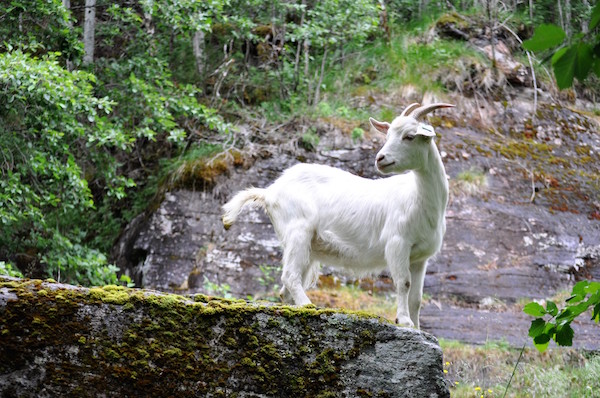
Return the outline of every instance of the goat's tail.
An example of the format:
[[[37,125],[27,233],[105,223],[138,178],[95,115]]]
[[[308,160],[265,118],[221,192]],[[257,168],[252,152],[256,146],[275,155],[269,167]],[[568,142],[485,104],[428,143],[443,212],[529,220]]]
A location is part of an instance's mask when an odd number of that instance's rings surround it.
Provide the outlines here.
[[[223,212],[222,219],[225,229],[229,229],[237,219],[242,209],[248,202],[252,202],[252,204],[260,206],[264,208],[266,206],[264,193],[266,189],[258,188],[250,188],[238,193],[224,205],[222,207]]]

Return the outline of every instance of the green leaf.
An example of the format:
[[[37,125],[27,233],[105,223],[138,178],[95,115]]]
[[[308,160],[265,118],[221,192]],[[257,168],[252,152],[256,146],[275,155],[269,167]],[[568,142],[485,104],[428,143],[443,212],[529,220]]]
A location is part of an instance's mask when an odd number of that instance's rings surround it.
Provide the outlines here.
[[[537,317],[540,317],[546,314],[547,312],[543,307],[543,306],[535,302],[530,302],[523,308],[523,312],[524,312],[529,315]]]
[[[546,50],[558,46],[565,40],[566,36],[565,32],[559,26],[552,24],[543,24],[537,27],[532,38],[523,42],[523,48],[530,51],[537,52]]]
[[[599,292],[600,292],[600,282],[591,281],[593,282],[589,282],[589,283],[585,290],[586,290],[587,293],[592,294]]]
[[[574,332],[570,325],[571,324],[567,324],[557,329],[557,331],[554,338],[557,344],[561,346],[572,346],[572,342],[574,334]]]
[[[558,323],[566,321],[569,322],[575,317],[573,317],[572,308],[575,306],[571,306],[562,310],[558,316],[556,318],[556,322]]]
[[[548,334],[543,334],[536,336],[534,339],[534,345],[538,351],[543,352],[547,349],[550,339],[551,341],[551,336]]]
[[[589,72],[592,67],[593,59],[592,47],[588,43],[580,42],[577,47],[577,58],[575,64],[575,68],[574,73],[576,78],[582,81],[588,76]]]
[[[572,86],[573,80],[575,73],[575,64],[577,60],[577,48],[576,44],[571,46],[565,47],[557,51],[552,58],[552,65],[557,85],[561,90]]]
[[[533,320],[530,327],[529,332],[529,336],[533,338],[535,338],[540,335],[544,333],[546,327],[546,323],[542,318],[538,318],[534,320]]]
[[[576,302],[580,301],[584,299],[586,295],[586,289],[589,284],[589,282],[584,280],[577,283],[573,286],[572,291],[572,296],[565,301],[570,302]]]
[[[600,321],[600,302],[594,306],[593,313],[591,320],[592,320],[597,323],[599,323]]]
[[[589,25],[589,31],[593,31],[597,26],[600,21],[600,2],[599,2],[593,7],[591,15]]]
[[[538,343],[534,343],[534,345],[539,352],[542,353],[546,350],[549,344],[549,340],[548,342],[539,344]]]
[[[572,315],[572,317],[573,319],[581,314],[587,310],[591,304],[590,303],[586,301],[587,302],[582,302],[575,306],[571,307]]]
[[[548,301],[546,305],[546,309],[549,314],[554,317],[558,314],[558,308],[556,304],[552,301]]]

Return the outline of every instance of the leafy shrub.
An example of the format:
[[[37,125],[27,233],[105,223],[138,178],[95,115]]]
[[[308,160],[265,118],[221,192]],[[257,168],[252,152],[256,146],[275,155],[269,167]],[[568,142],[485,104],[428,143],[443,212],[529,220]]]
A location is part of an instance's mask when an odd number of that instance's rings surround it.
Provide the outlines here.
[[[537,318],[532,321],[529,331],[529,336],[533,338],[533,342],[537,349],[543,352],[548,346],[550,340],[554,340],[558,345],[565,346],[571,346],[574,334],[574,332],[570,325],[575,318],[592,308],[592,315],[591,319],[596,323],[600,323],[600,282],[581,281],[574,285],[571,296],[566,300],[565,307],[559,310],[558,306],[552,301],[547,301],[545,309],[541,304],[534,302],[529,303],[524,307],[523,311],[528,314]],[[550,317],[546,321],[544,317]]]
[[[5,161],[0,166],[0,241],[7,242],[0,255],[6,258],[10,253],[33,252],[48,265],[48,275],[55,275],[62,270],[69,281],[78,283],[80,274],[84,282],[93,283],[113,279],[114,270],[106,270],[106,257],[82,243],[85,236],[82,231],[94,206],[86,175],[91,169],[107,181],[108,194],[117,195],[131,182],[118,174],[114,162],[102,162],[102,151],[127,144],[128,137],[105,117],[111,112],[113,103],[107,98],[98,98],[93,95],[94,76],[84,71],[69,72],[58,64],[57,55],[52,53],[39,59],[18,51],[0,54],[0,129],[3,133],[2,152]]]
[[[309,151],[315,151],[320,141],[320,139],[316,132],[316,128],[310,128],[308,131],[303,134],[301,138],[300,143],[302,147]]]
[[[0,275],[5,275],[15,277],[23,277],[23,275],[20,271],[16,269],[9,263],[3,262],[5,261],[0,261]]]

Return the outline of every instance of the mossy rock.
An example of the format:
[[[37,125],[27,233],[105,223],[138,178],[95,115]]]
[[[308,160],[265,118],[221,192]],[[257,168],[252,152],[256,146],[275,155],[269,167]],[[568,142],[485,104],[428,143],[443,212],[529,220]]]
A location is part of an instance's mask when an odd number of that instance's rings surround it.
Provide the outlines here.
[[[88,289],[44,281],[0,277],[0,380],[0,395],[27,397],[62,396],[186,396],[291,397],[317,396],[348,397],[358,395],[396,397],[430,396],[449,397],[444,381],[441,350],[433,336],[415,330],[397,327],[370,315],[326,309],[265,304],[200,296],[189,297],[114,286]]]
[[[471,30],[474,28],[473,23],[468,20],[463,16],[455,12],[451,12],[442,15],[435,23],[435,28],[440,36],[455,39],[468,40],[471,34]]]

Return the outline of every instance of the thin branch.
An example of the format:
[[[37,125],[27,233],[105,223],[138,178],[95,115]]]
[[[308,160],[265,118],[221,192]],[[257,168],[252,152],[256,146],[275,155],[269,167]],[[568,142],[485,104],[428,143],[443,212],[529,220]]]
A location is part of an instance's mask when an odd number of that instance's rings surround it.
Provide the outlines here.
[[[516,370],[522,358],[525,348],[525,344],[524,344],[520,352],[519,358],[518,359],[516,363],[512,373],[508,382],[502,398],[505,398],[513,378],[516,372]]]

